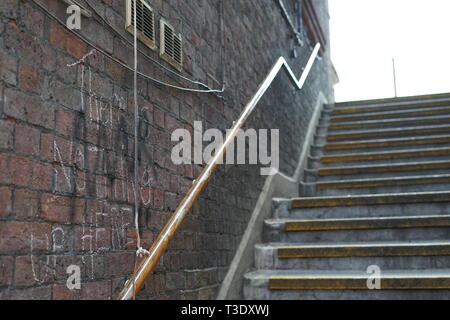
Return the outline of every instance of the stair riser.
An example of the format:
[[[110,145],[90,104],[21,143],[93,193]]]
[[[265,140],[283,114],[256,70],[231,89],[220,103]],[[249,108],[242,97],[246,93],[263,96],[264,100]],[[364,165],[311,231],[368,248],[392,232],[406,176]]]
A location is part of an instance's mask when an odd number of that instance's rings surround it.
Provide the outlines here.
[[[328,121],[331,123],[339,123],[348,122],[363,121],[378,120],[395,119],[399,119],[417,117],[435,116],[442,115],[450,115],[450,107],[440,107],[438,108],[421,109],[413,110],[407,110],[405,111],[388,113],[380,112],[369,114],[344,115],[342,116],[326,116],[326,113],[322,118],[323,121]]]
[[[311,208],[294,209],[290,210],[290,206],[288,202],[287,204],[279,205],[274,212],[274,218],[291,219],[320,219],[349,218],[368,217],[391,216],[409,216],[432,215],[444,215],[450,213],[450,203],[428,203],[406,204],[381,205],[361,206],[351,206],[347,207],[343,206],[337,207]]]
[[[395,152],[422,149],[445,148],[450,148],[450,140],[448,141],[442,141],[442,143],[428,143],[425,141],[418,141],[413,144],[408,144],[409,142],[402,145],[394,145],[386,147],[368,147],[356,148],[350,147],[346,149],[342,149],[328,150],[324,149],[323,146],[312,145],[310,151],[311,156],[316,157],[321,157],[327,155],[347,155],[345,154],[357,155],[366,153],[383,152]]]
[[[271,290],[267,289],[268,285],[268,280],[266,285],[262,283],[258,286],[253,285],[247,281],[244,286],[244,299],[251,300],[446,300],[450,299],[450,290],[363,290]]]
[[[340,196],[352,194],[356,195],[371,194],[401,193],[415,192],[446,191],[450,190],[450,182],[445,184],[417,184],[404,186],[400,186],[369,188],[336,189],[321,190],[315,191],[303,192],[303,196]]]
[[[409,118],[394,120],[386,120],[358,121],[354,121],[342,123],[330,123],[329,120],[324,118],[320,119],[319,124],[320,128],[326,127],[329,133],[337,133],[350,131],[373,130],[379,129],[398,128],[403,128],[420,125],[422,126],[429,125],[446,125],[450,124],[450,117],[446,116],[429,116],[431,117]]]
[[[384,112],[404,110],[411,110],[427,108],[442,107],[450,105],[450,100],[443,100],[441,101],[432,102],[410,103],[406,103],[386,105],[371,106],[357,107],[336,107],[331,110],[330,114],[335,116],[361,114],[379,112]]]
[[[412,177],[422,175],[446,175],[450,174],[450,169],[430,170],[419,170],[401,171],[401,168],[396,169],[393,166],[393,170],[388,172],[359,173],[345,173],[333,175],[321,175],[315,171],[310,171],[305,173],[305,177],[310,181],[314,182],[319,181],[319,182],[332,181],[340,181],[354,179],[368,179],[387,178],[408,177]]]
[[[361,242],[368,241],[403,241],[426,240],[446,240],[450,239],[450,227],[415,228],[391,229],[353,230],[319,231],[310,231],[286,232],[281,228],[278,229],[266,226],[263,235],[264,242],[308,243],[313,243],[315,244],[335,242],[348,242],[357,241]]]
[[[369,266],[374,265],[380,267],[381,271],[386,270],[417,270],[446,268],[450,268],[450,256],[411,256],[389,257],[356,257],[334,258],[305,258],[279,259],[276,254],[267,250],[256,250],[255,255],[255,266],[256,270],[300,270],[305,271],[309,270],[314,271],[341,271],[345,270],[350,271],[366,271]]]
[[[332,133],[326,136],[318,135],[315,136],[315,144],[319,144],[329,142],[331,143],[338,142],[350,141],[367,140],[398,138],[414,137],[436,135],[450,134],[450,127],[437,127],[439,128],[434,128],[418,130],[398,130],[386,132],[381,131],[379,132],[369,132],[337,134]]]
[[[443,101],[448,101],[450,98],[450,93],[441,93],[439,94],[435,94],[416,96],[391,98],[373,99],[356,101],[340,102],[333,104],[334,108],[346,108],[355,107],[362,108],[378,106],[389,106],[405,104],[409,105],[420,104],[437,103]]]
[[[442,161],[448,160],[450,156],[444,155],[440,156],[432,157],[415,157],[403,158],[388,160],[382,160],[360,161],[336,162],[322,163],[318,160],[314,158],[308,158],[308,169],[318,169],[319,167],[324,168],[335,167],[352,166],[356,166],[389,165],[394,164],[423,162]]]

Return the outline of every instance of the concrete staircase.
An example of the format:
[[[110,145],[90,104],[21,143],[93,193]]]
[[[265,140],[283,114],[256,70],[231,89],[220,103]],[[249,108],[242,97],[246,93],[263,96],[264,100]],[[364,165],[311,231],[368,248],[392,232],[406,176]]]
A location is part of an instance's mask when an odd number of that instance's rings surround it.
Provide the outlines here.
[[[300,188],[300,197],[293,199],[274,199],[274,210],[272,219],[265,221],[263,243],[255,246],[255,270],[244,275],[244,299],[450,299],[450,94],[342,103],[325,108],[316,131],[315,139]],[[368,289],[368,281],[373,271],[369,266],[377,266],[381,272],[381,289]],[[371,278],[369,283],[376,284]]]

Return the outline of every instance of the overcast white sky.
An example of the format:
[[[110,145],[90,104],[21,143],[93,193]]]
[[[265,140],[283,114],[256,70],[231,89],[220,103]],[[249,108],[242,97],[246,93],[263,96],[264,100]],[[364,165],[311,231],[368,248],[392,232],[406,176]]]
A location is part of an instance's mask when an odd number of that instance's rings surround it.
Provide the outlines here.
[[[450,0],[329,0],[331,23],[332,58],[341,82],[335,87],[336,101],[343,101],[390,97],[394,96],[392,58],[396,57],[397,89],[399,96],[404,96],[435,93],[450,92]]]

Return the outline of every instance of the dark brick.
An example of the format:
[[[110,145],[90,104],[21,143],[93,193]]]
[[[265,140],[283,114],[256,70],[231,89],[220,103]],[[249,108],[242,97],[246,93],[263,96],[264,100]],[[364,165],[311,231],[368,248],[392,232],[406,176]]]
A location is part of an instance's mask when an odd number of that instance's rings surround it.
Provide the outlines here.
[[[13,131],[14,127],[12,123],[2,120],[0,120],[0,149],[11,149],[13,146]]]
[[[3,300],[51,300],[52,291],[50,285],[45,287],[35,287],[23,289],[6,290],[0,291],[0,299]]]
[[[41,86],[42,78],[40,73],[37,69],[26,63],[21,63],[19,67],[19,87],[24,90],[39,94],[41,93]]]
[[[17,70],[18,60],[12,56],[8,55],[8,53],[4,51],[0,51],[0,80],[14,86],[17,84]]]
[[[0,287],[4,286],[9,285],[12,283],[12,279],[14,267],[14,258],[10,256],[0,256]]]
[[[0,15],[4,16],[8,18],[15,18],[18,16],[19,2],[18,0],[2,0],[0,3]]]
[[[111,299],[111,281],[96,281],[94,282],[83,282],[81,285],[81,290],[69,290],[66,285],[53,285],[53,299],[58,300],[87,300],[85,299],[94,300],[107,300]]]
[[[21,220],[26,219],[32,219],[37,217],[39,213],[39,206],[40,196],[37,192],[25,189],[16,189],[14,192],[14,213],[16,217]]]
[[[11,215],[12,211],[12,205],[11,190],[7,187],[1,187],[0,190],[0,217],[8,217]]]
[[[38,156],[40,151],[40,131],[32,127],[28,126],[20,125],[16,125],[15,130],[14,147],[17,152],[24,155],[31,156]]]

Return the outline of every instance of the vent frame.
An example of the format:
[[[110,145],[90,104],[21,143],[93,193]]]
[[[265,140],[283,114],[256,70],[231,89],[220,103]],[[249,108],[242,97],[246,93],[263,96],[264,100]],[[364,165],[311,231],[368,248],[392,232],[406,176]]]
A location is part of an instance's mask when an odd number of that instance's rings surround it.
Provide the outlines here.
[[[139,30],[139,20],[138,22],[137,38],[152,50],[156,50],[157,46],[156,45],[155,19],[155,13],[152,7],[144,0],[127,0],[126,5],[126,22],[125,29],[134,36],[134,20],[133,3],[136,3],[143,8],[141,10],[143,16],[146,9],[150,13],[150,17],[151,21],[146,21],[144,17],[141,18],[143,26],[140,28],[143,30]],[[151,30],[149,31],[144,27],[150,28]],[[137,19],[139,19],[139,11]],[[146,25],[144,26],[144,22]]]
[[[183,54],[182,37],[181,33],[176,33],[174,28],[168,21],[161,17],[160,22],[160,42],[161,40],[160,49],[160,57],[180,72],[183,70]]]

